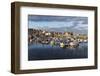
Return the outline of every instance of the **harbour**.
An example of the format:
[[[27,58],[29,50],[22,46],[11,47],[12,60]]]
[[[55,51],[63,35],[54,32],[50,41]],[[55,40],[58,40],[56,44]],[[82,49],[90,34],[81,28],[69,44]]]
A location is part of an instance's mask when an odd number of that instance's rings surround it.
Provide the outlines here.
[[[88,58],[88,52],[87,43],[80,43],[78,47],[76,48],[62,48],[58,46],[54,46],[43,44],[45,45],[39,44],[29,44],[28,55],[28,60],[46,60],[61,59],[77,59],[84,58]]]
[[[75,34],[72,32],[54,32],[53,30],[53,32],[41,30],[33,29],[29,29],[28,36],[29,34],[28,39],[28,60],[46,60],[61,59],[72,59],[87,58],[88,56],[88,39],[86,35],[82,34]]]

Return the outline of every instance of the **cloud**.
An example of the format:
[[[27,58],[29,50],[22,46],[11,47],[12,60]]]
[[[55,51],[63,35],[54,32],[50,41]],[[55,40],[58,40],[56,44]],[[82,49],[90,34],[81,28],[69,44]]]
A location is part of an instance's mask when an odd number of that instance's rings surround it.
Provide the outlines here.
[[[72,16],[51,16],[37,15],[29,15],[28,18],[29,22],[28,20],[28,24],[29,28],[41,29],[45,30],[44,29],[51,31],[49,30],[58,31],[63,31],[61,32],[65,31],[69,31],[78,32],[87,33],[88,27],[88,17],[84,17]]]
[[[88,18],[87,17],[83,17],[73,16],[52,16],[46,15],[48,16],[44,15],[29,15],[28,18],[29,21],[59,21],[63,22],[61,21],[65,22],[76,21],[83,21],[84,24],[87,24]]]

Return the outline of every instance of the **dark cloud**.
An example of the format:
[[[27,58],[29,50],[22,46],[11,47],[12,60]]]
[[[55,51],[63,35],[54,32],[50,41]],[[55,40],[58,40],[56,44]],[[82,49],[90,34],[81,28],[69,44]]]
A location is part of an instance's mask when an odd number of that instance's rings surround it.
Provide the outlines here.
[[[83,21],[83,24],[87,24],[88,22],[88,17],[84,17],[72,16],[54,16],[40,15],[29,15],[28,18],[29,21],[60,21],[67,22],[74,21],[76,23],[79,21]]]
[[[34,22],[39,25],[43,26],[44,27],[40,29],[43,29],[51,31],[57,31],[62,32],[66,31],[78,33],[82,33],[87,34],[88,28],[88,17],[74,16],[53,16],[39,15],[29,15],[28,18],[29,21]],[[47,23],[50,22],[49,24]],[[45,24],[42,24],[43,23]],[[55,26],[57,27],[54,27]]]

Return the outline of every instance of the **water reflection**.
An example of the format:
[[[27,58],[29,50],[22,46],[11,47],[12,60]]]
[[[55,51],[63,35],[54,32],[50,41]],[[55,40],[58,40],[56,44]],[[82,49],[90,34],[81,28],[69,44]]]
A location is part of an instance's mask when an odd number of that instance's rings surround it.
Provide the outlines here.
[[[87,58],[88,56],[88,48],[87,47],[88,43],[86,43],[82,42],[84,43],[80,43],[78,47],[74,48],[62,48],[58,46],[44,45],[46,44],[42,45],[44,44],[35,44],[31,43],[33,44],[28,44],[28,60],[43,60],[58,59],[72,59]]]

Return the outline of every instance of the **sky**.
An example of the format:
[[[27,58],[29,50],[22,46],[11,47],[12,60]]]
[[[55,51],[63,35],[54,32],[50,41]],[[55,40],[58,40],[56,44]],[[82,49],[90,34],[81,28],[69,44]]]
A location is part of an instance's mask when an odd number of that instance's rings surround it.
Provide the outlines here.
[[[79,32],[85,34],[87,33],[88,29],[88,17],[84,17],[72,16],[53,16],[39,15],[28,15],[28,28],[40,29],[50,31],[51,31],[66,32],[64,31],[72,32],[70,31],[78,33]]]

